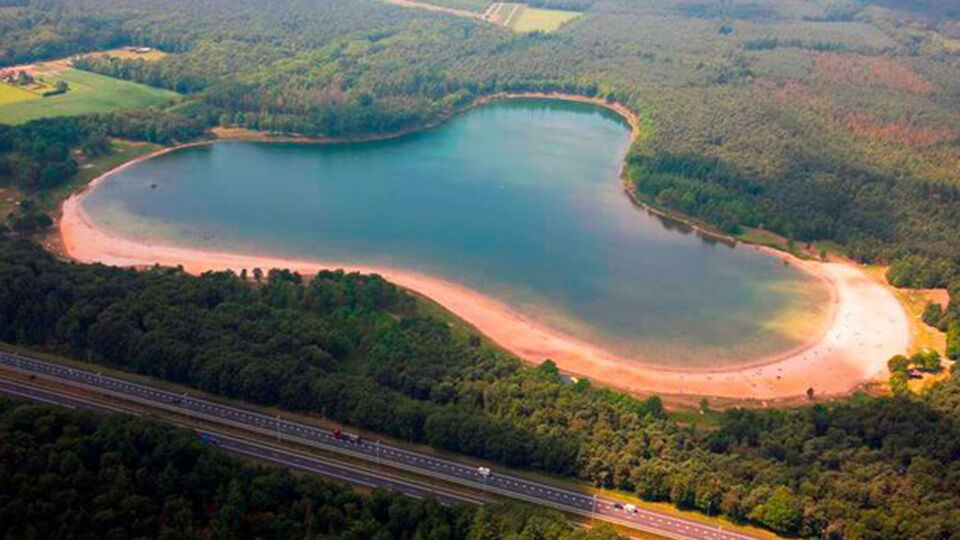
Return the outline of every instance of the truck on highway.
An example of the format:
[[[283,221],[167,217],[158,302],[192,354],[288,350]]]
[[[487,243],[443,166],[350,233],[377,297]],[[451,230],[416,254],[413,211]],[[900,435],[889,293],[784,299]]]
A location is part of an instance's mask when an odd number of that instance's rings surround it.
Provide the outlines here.
[[[355,434],[342,432],[340,429],[335,429],[333,433],[334,438],[338,440],[344,440],[351,443],[355,444],[359,444],[362,440],[360,436]]]
[[[635,505],[631,504],[627,504],[625,505],[624,506],[624,510],[629,513],[633,514],[637,513],[638,509]]]
[[[489,468],[485,467],[478,467],[477,471],[480,476],[486,479],[490,477],[491,475],[491,471]]]

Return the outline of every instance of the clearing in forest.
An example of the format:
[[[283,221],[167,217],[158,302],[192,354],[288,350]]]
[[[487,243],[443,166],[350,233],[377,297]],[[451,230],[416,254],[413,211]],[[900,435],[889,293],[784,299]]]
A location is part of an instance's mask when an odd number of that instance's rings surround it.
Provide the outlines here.
[[[505,2],[491,3],[487,0],[383,0],[391,4],[432,10],[474,19],[481,19],[493,24],[506,27],[520,33],[539,31],[544,32],[552,32],[579,16],[581,12],[554,9],[534,8],[521,3]]]
[[[579,12],[552,9],[534,8],[524,6],[520,12],[518,17],[512,21],[510,28],[518,32],[531,32],[535,31],[548,32],[555,31],[563,25],[579,16]]]
[[[532,32],[536,31],[547,32],[554,31],[567,22],[579,16],[579,12],[552,9],[534,8],[518,3],[509,3],[501,2],[492,4],[485,13],[485,17],[489,22],[510,28],[517,32]]]
[[[33,72],[42,76],[45,81],[55,82],[62,81],[67,83],[69,90],[62,94],[25,100],[21,99],[13,100],[13,93],[5,87],[11,85],[1,85],[0,92],[0,124],[18,124],[42,117],[65,116],[110,112],[122,109],[151,106],[177,98],[178,93],[71,68],[58,66],[52,68],[46,65],[29,66]],[[14,90],[21,90],[13,86]]]

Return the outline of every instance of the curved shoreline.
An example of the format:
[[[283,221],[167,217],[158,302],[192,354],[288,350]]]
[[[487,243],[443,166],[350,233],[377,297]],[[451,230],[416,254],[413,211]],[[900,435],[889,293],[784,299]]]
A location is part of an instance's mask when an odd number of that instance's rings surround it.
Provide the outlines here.
[[[160,244],[140,243],[93,225],[81,207],[84,196],[107,178],[135,164],[184,147],[211,144],[218,141],[202,141],[169,148],[132,160],[98,177],[63,203],[59,227],[65,255],[80,262],[100,262],[119,266],[180,265],[193,274],[213,270],[286,267],[309,276],[322,269],[340,269],[365,273],[376,273],[401,286],[427,296],[472,325],[503,348],[534,364],[551,357],[562,370],[631,392],[709,395],[726,397],[769,399],[803,395],[810,386],[818,395],[847,393],[862,383],[886,374],[886,358],[895,353],[905,351],[909,344],[909,330],[903,309],[890,291],[866,277],[863,272],[848,264],[806,262],[783,252],[759,246],[755,247],[796,265],[817,278],[827,280],[831,293],[830,314],[820,333],[794,349],[735,365],[714,369],[685,369],[656,366],[624,358],[536,323],[499,302],[460,285],[402,269],[339,264],[335,262],[290,259],[222,252],[210,252]],[[573,96],[571,100],[597,104],[614,111],[630,124],[635,140],[640,131],[639,118],[624,107],[595,98]],[[568,95],[528,93],[524,94],[499,94],[479,100],[471,107],[494,100],[515,98],[570,99]],[[324,143],[342,142],[329,139],[317,139],[309,142]],[[875,332],[867,339],[861,332]]]
[[[268,132],[232,127],[219,127],[213,128],[216,139],[176,145],[172,149],[221,141],[235,141],[317,144],[334,144],[372,142],[394,139],[440,127],[453,118],[472,109],[492,102],[516,100],[542,100],[565,101],[590,104],[611,111],[629,125],[631,130],[631,141],[636,141],[642,131],[640,117],[627,107],[615,101],[611,102],[602,98],[556,92],[500,92],[479,96],[466,105],[451,108],[438,118],[427,123],[390,132],[329,137],[318,137]]]

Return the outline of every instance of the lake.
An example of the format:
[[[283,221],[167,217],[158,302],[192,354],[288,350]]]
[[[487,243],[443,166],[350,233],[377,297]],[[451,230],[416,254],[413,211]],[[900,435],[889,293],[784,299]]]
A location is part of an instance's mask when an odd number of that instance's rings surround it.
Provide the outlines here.
[[[588,104],[525,100],[490,104],[475,108],[437,128],[391,140],[331,145],[234,142],[184,148],[129,167],[103,182],[84,199],[84,209],[94,223],[131,238],[191,247],[409,269],[458,283],[505,303],[518,312],[548,326],[641,362],[671,368],[722,368],[787,351],[813,338],[823,320],[826,285],[776,258],[749,247],[732,248],[671,229],[632,204],[623,192],[617,175],[630,141],[629,127],[612,112]]]

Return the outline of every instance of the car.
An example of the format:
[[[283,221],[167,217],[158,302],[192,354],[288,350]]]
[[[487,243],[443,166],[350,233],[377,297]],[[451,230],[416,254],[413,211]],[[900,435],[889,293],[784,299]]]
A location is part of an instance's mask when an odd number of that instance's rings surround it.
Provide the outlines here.
[[[614,503],[614,505],[613,505],[615,509],[621,510],[623,509],[623,505],[619,503]]]

